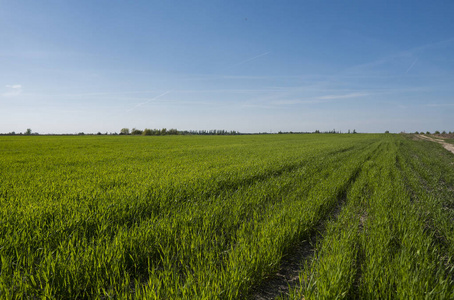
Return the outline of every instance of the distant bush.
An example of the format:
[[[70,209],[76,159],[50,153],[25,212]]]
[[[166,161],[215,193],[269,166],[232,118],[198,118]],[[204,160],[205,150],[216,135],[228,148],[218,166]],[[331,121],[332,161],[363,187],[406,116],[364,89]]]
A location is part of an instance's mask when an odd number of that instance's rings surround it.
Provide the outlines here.
[[[122,128],[120,132],[120,135],[129,135],[130,133],[129,128]]]
[[[143,132],[144,131],[134,128],[133,128],[131,132],[132,135],[141,135]]]

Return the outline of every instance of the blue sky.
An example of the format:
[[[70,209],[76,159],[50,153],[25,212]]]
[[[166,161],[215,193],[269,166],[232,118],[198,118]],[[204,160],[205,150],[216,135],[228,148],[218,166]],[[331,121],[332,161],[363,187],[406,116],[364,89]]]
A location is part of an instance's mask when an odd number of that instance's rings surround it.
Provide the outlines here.
[[[354,129],[361,132],[454,130],[454,1],[150,1],[68,1],[42,1],[0,0],[0,132],[23,132],[28,128],[40,133],[119,132],[121,128],[176,128],[181,130],[220,129],[248,132],[338,130]]]

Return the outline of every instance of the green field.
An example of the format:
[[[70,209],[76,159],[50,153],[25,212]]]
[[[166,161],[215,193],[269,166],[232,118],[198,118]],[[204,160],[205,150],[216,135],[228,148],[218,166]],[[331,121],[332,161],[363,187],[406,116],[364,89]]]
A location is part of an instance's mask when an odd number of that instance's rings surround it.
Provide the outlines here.
[[[413,139],[406,135],[374,134],[291,134],[287,135],[213,136],[2,136],[0,140],[0,299],[26,298],[89,299],[95,298],[200,299],[252,299],[262,283],[274,276],[283,261],[294,252],[297,244],[319,234],[314,251],[301,271],[299,284],[281,298],[308,299],[358,298],[363,299],[454,299],[453,267],[454,243],[454,156],[437,143]]]

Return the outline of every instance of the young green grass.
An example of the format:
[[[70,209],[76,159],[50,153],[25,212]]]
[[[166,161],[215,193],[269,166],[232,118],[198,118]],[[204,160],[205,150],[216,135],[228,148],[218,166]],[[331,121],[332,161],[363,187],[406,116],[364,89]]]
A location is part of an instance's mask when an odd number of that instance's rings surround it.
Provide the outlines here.
[[[416,182],[423,180],[435,191],[440,188],[436,177],[452,188],[452,172],[445,175],[437,160],[428,174],[420,164],[431,165],[431,158],[419,154],[416,142],[392,135],[266,135],[262,136],[168,136],[0,137],[0,298],[91,298],[230,299],[247,298],[255,286],[278,270],[282,258],[300,241],[312,235],[320,223],[331,218],[335,208],[342,204],[341,212],[331,222],[311,270],[305,275],[303,293],[315,298],[348,297],[372,297],[374,291],[381,297],[452,296],[452,289],[444,257],[452,255],[450,248],[436,241],[437,233],[451,240],[452,230],[440,208],[448,203],[449,191],[432,201]],[[427,223],[438,229],[436,235],[427,232]],[[414,204],[412,193],[417,194],[423,209]],[[429,210],[433,219],[424,218],[424,209]],[[413,149],[422,159],[413,160]],[[415,177],[408,176],[416,169],[420,173]]]
[[[452,236],[452,227],[448,227],[448,215],[441,215],[437,206],[444,201],[452,201],[450,186],[452,187],[452,170],[445,169],[446,173],[436,172],[446,164],[437,163],[441,158],[429,159],[430,154],[439,153],[439,148],[435,151],[417,153],[434,164],[428,169],[419,167],[419,172],[410,171],[412,165],[417,167],[425,160],[418,157],[415,150],[422,145],[406,139],[393,137],[383,140],[380,154],[364,164],[359,177],[347,194],[347,203],[341,212],[337,220],[330,224],[312,266],[304,271],[301,276],[301,287],[292,291],[290,297],[297,299],[303,297],[307,299],[346,298],[373,299],[381,298],[392,299],[446,299],[454,297],[454,285],[452,279],[452,268],[449,262],[452,255],[449,248],[438,242],[438,234],[442,233],[446,236]],[[436,185],[440,191],[438,201],[430,196],[430,185]],[[449,155],[441,151],[442,162],[449,162]],[[434,231],[426,225],[428,221],[441,230]],[[443,180],[446,185],[442,188],[439,181]],[[436,215],[434,219],[428,219],[428,215]],[[429,176],[428,171],[434,176]]]

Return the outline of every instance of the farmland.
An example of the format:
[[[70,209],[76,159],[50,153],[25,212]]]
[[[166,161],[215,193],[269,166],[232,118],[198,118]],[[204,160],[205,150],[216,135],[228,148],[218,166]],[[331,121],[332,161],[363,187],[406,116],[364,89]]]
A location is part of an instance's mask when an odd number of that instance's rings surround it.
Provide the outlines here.
[[[275,274],[284,260],[295,251],[295,245],[320,234],[311,256],[301,270],[298,284],[281,297],[295,299],[340,298],[445,299],[454,297],[453,269],[454,245],[454,156],[438,144],[404,135],[378,134],[290,134],[286,135],[220,136],[64,136],[0,136],[0,298],[61,298],[241,299],[254,297],[257,287]]]

